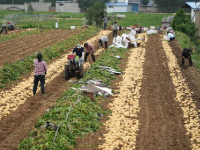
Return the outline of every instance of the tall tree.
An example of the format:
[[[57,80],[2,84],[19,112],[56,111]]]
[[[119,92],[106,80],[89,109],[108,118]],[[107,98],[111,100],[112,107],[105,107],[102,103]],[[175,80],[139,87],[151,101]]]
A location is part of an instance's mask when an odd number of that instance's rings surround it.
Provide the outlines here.
[[[88,11],[86,10],[93,6],[95,2],[101,2],[105,4],[106,3],[111,1],[109,0],[78,0],[76,1],[80,4],[79,5],[83,12],[84,11]]]
[[[150,0],[141,0],[141,2],[144,6],[148,5],[149,1]]]
[[[185,2],[189,2],[189,1],[193,2],[195,0],[153,0],[155,4],[156,4],[159,11],[162,12],[176,12],[181,6],[185,4]]]
[[[95,22],[98,28],[101,28],[103,21],[103,19],[106,13],[105,8],[106,8],[105,4],[99,1],[100,2],[95,2],[93,6],[89,9],[88,10],[86,14],[86,18],[88,19],[88,24],[92,24],[93,20]]]

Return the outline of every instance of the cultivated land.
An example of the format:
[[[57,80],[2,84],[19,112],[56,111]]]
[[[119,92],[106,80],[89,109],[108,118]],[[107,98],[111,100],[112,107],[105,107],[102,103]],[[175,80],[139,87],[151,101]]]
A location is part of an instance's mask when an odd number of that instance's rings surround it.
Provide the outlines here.
[[[169,42],[162,40],[164,32],[159,32],[159,34],[147,36],[146,33],[139,34],[137,38],[145,37],[138,48],[131,46],[127,50],[123,49],[117,52],[111,48],[107,50],[101,49],[97,41],[103,35],[107,35],[109,39],[108,45],[112,45],[112,31],[108,30],[102,31],[92,34],[86,38],[82,38],[71,45],[60,45],[60,47],[68,47],[60,54],[48,61],[48,72],[46,76],[46,95],[42,96],[39,87],[36,96],[32,96],[33,76],[33,70],[29,73],[21,74],[21,79],[9,84],[3,89],[1,89],[0,98],[0,150],[6,150],[21,149],[55,149],[60,145],[57,143],[63,144],[61,149],[94,150],[101,149],[110,150],[114,149],[133,150],[155,150],[162,149],[166,150],[173,149],[181,150],[200,149],[200,87],[199,70],[194,66],[189,68],[188,61],[185,69],[180,69],[181,59],[181,55],[183,43],[177,40]],[[91,56],[88,56],[88,62],[84,63],[85,73],[84,80],[89,79],[90,77],[103,79],[114,90],[114,95],[107,98],[96,97],[95,101],[88,100],[90,105],[82,105],[75,107],[69,121],[72,131],[63,124],[53,147],[52,142],[56,131],[42,131],[37,137],[29,137],[29,132],[36,127],[40,130],[38,127],[48,121],[58,124],[63,121],[65,123],[63,119],[72,104],[71,97],[77,97],[75,93],[65,95],[71,88],[78,79],[73,77],[69,82],[64,79],[64,66],[67,62],[67,55],[71,53],[73,47],[78,43],[82,43],[87,42],[94,44],[97,62],[93,63]],[[20,60],[22,61],[31,55],[49,47],[50,48],[62,42],[72,38],[85,32],[85,30],[42,30],[26,32],[21,30],[1,36],[0,47],[0,69],[4,70],[11,66],[2,67],[6,62],[12,64]],[[135,14],[127,13],[127,19],[118,19],[118,23],[124,26],[128,26],[140,23],[142,26],[159,25],[162,17],[168,16],[171,14]],[[123,71],[122,75],[113,77],[98,69],[99,65],[106,65],[117,66]],[[119,52],[124,55],[122,60],[118,61],[113,58],[114,54],[119,54]],[[82,22],[82,15],[70,14],[77,18],[79,26]],[[102,111],[104,117],[98,117],[95,110]],[[198,55],[195,51],[195,62],[198,67]],[[67,14],[59,14],[58,18],[66,18]],[[69,134],[63,135],[63,128]],[[3,12],[8,15],[11,12]],[[68,19],[62,19],[64,23]],[[81,112],[77,115],[77,110]],[[83,103],[87,100],[82,99]],[[112,112],[105,111],[106,109]]]

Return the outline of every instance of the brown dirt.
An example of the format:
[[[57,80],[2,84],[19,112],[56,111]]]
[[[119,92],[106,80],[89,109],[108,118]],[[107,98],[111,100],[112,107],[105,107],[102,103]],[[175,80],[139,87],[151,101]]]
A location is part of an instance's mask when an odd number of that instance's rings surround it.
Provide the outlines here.
[[[181,70],[181,72],[183,76],[186,80],[186,83],[188,83],[189,88],[192,93],[193,91],[193,93],[192,97],[195,102],[197,109],[200,110],[200,93],[199,95],[200,91],[200,76],[199,72],[200,72],[195,66],[191,67],[189,65],[189,61],[186,61],[185,66],[185,68]],[[182,60],[182,55],[181,57],[182,51],[183,49],[180,47],[178,41],[175,40],[170,42],[170,45],[175,56],[177,57],[179,65],[181,66]],[[200,118],[200,115],[199,116]]]
[[[140,92],[142,96],[141,95],[140,102],[140,111],[138,117],[140,123],[136,146],[138,150],[139,149],[158,150],[167,150],[171,149],[184,150],[190,150],[190,143],[189,138],[186,134],[183,121],[183,114],[179,104],[174,100],[176,92],[175,91],[175,87],[170,76],[169,69],[167,65],[167,59],[164,52],[160,39],[160,34],[151,36],[146,44],[146,60],[144,66],[144,74],[142,82],[142,87]]]
[[[2,66],[5,62],[10,63],[12,63],[25,58],[26,57],[45,48],[61,42],[65,40],[78,33],[82,32],[83,31],[75,30],[49,30],[48,33],[46,31],[39,33],[41,34],[29,35],[24,37],[16,38],[18,39],[13,39],[0,43],[0,52],[1,50],[0,59],[0,66]]]
[[[83,137],[85,138],[77,138],[77,147],[73,149],[75,150],[96,150],[98,149],[98,145],[102,145],[100,144],[104,143],[103,134],[107,133],[104,126],[100,126],[100,128],[96,133],[92,133],[85,136]],[[107,98],[105,102],[104,100],[100,105],[105,110],[109,109],[108,106],[109,103],[112,103],[115,97],[116,96],[112,96]],[[121,60],[121,64],[119,64],[119,66],[123,72],[126,68],[126,65],[128,61],[129,52],[128,54],[128,51],[125,55],[126,58]],[[112,82],[111,87],[114,91],[119,89],[118,85],[116,83],[120,82],[122,79],[122,77],[120,76],[116,76],[117,78]],[[101,121],[99,122],[104,123],[108,120],[108,116],[104,116]],[[101,140],[97,139],[100,138],[101,138]]]
[[[160,39],[160,35],[152,35],[149,39],[146,45],[146,60],[144,66],[144,74],[142,82],[141,94],[140,103],[140,111],[138,117],[140,123],[139,130],[136,143],[137,149],[158,150],[191,150],[190,140],[189,142],[190,137],[186,135],[186,131],[184,127],[183,114],[179,104],[174,100],[175,96],[175,87],[170,76],[169,69],[167,65],[167,59],[163,50]],[[200,106],[200,89],[199,84],[200,86],[199,73],[196,67],[190,67],[182,70],[183,77],[185,77],[190,89],[194,93],[192,98],[196,101],[196,105],[199,110]],[[103,134],[107,133],[105,130],[104,126],[101,126],[99,130],[95,133],[87,135],[83,138],[78,138],[76,150],[81,150],[85,149],[90,150],[96,150],[99,148],[97,146],[102,144],[105,140],[98,140],[98,138],[103,138]],[[170,45],[180,64],[181,64],[181,54],[182,50],[179,46],[178,41],[171,41]],[[104,109],[107,109],[107,105],[112,101],[112,97],[106,101],[102,104]],[[109,116],[104,116],[100,123],[105,123]],[[111,87],[116,89],[115,83],[121,80],[119,79],[115,80]]]
[[[62,74],[55,79],[50,83],[45,86],[46,96],[44,97],[40,94],[34,96],[27,99],[25,103],[19,106],[19,108],[8,116],[3,118],[0,122],[0,140],[1,150],[11,150],[16,149],[18,145],[24,138],[28,136],[29,132],[33,129],[36,122],[39,117],[43,116],[46,111],[46,109],[51,109],[54,104],[54,101],[58,99],[65,90],[70,86],[70,82],[68,82],[64,79],[64,75]],[[108,45],[111,45],[112,41],[112,34],[108,35],[109,40]],[[89,56],[87,61],[88,61],[93,64],[91,57]],[[94,45],[95,49],[99,48],[99,44],[97,43]],[[96,59],[98,59],[98,56],[96,56]],[[68,50],[71,51],[71,49]]]

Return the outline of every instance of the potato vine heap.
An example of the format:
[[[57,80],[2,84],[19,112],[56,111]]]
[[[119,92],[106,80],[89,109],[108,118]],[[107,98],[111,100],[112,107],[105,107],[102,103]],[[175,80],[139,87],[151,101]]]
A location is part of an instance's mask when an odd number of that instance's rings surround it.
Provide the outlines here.
[[[110,108],[112,112],[111,116],[109,116],[110,119],[104,124],[108,133],[104,135],[105,139],[105,143],[103,145],[99,145],[99,148],[102,149],[109,150],[117,148],[121,145],[125,149],[135,149],[136,139],[137,134],[135,133],[138,131],[139,127],[139,122],[137,118],[137,115],[140,110],[139,106],[140,92],[141,87],[142,83],[141,83],[143,76],[143,66],[145,59],[145,49],[140,47],[138,48],[131,49],[130,58],[129,56],[127,67],[124,72],[126,74],[122,75],[123,79],[118,85],[120,87],[118,92],[119,92],[118,96],[114,99],[113,103],[110,104]]]
[[[199,122],[198,111],[194,101],[192,98],[192,94],[193,94],[189,89],[188,85],[186,83],[185,79],[182,75],[177,59],[173,53],[171,47],[170,47],[168,42],[164,41],[162,41],[163,48],[166,55],[168,59],[168,65],[170,73],[170,75],[172,78],[172,80],[176,88],[175,87],[176,92],[176,96],[175,101],[179,102],[180,105],[184,116],[183,115],[185,126],[187,132],[186,134],[191,136],[191,139],[190,139],[192,147],[194,150],[200,149],[200,138],[199,133],[200,135],[200,128],[199,130],[200,125]]]

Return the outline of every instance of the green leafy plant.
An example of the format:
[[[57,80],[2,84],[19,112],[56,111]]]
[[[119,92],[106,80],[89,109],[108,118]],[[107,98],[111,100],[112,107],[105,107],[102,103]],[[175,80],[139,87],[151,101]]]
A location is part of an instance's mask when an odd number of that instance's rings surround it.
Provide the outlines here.
[[[195,35],[197,30],[195,26],[195,23],[191,21],[190,15],[187,15],[184,11],[184,9],[179,9],[176,13],[176,14],[172,22],[172,24],[171,24],[174,30],[182,32],[186,34],[192,38],[193,40],[195,37]]]
[[[97,27],[100,28],[101,28],[103,21],[103,19],[106,13],[105,10],[106,7],[104,3],[100,2],[96,2],[87,12],[86,17],[88,20],[88,24],[92,24],[93,20],[95,22]]]

